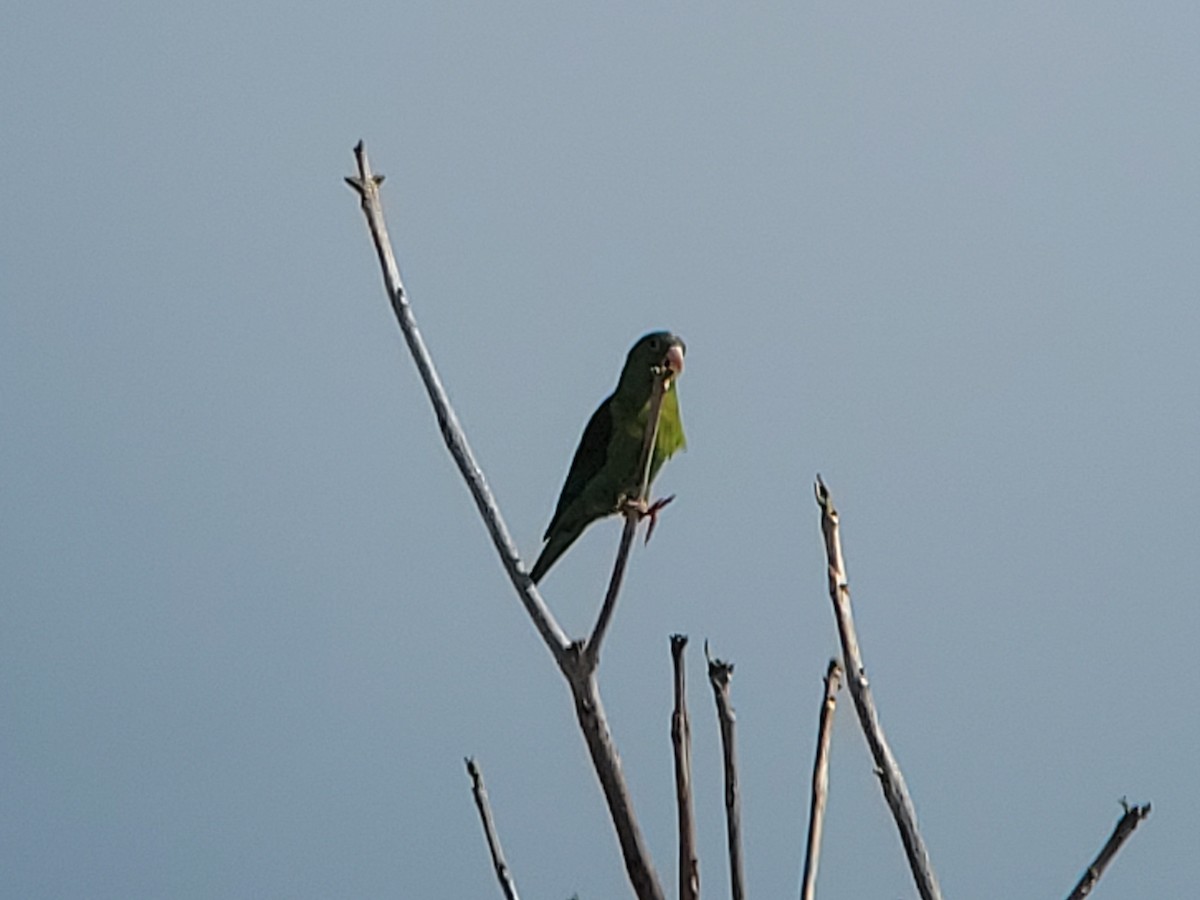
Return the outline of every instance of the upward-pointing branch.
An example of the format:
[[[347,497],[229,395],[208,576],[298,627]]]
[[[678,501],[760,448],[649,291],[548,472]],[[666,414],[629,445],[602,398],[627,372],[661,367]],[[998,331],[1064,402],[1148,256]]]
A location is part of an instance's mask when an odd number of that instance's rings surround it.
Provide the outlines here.
[[[519,900],[516,887],[504,856],[496,829],[483,776],[474,758],[465,758],[465,763],[472,782],[472,791],[485,835],[496,876],[506,900]]]
[[[384,176],[372,174],[364,144],[360,141],[354,149],[359,175],[346,178],[346,182],[359,194],[363,210],[383,272],[384,282],[396,319],[415,362],[435,413],[444,441],[466,483],[512,583],[540,635],[560,666],[566,657],[569,641],[521,566],[518,552],[482,471],[475,459],[447,396],[413,316],[388,234],[379,193]]]
[[[801,887],[801,900],[816,900],[816,882],[822,838],[824,817],[828,794],[828,774],[833,718],[836,706],[836,695],[840,687],[842,672],[841,667],[837,660],[830,660],[824,680],[824,693],[819,716],[817,748],[814,763],[812,780],[810,814]]]
[[[684,661],[684,651],[688,640],[686,635],[674,634],[670,638],[674,675],[674,709],[671,720],[671,732],[674,754],[679,850],[678,871],[680,900],[696,900],[699,896],[699,866],[697,857],[691,767],[691,738],[690,723],[686,700],[686,679]]]
[[[730,683],[734,668],[732,663],[711,657],[706,641],[705,649],[710,683],[713,689],[718,716],[723,751],[727,840],[730,864],[731,900],[741,900],[745,897],[742,858],[740,803],[735,735],[736,729],[736,717],[732,705]]]
[[[893,814],[917,888],[923,900],[940,900],[941,893],[926,847],[918,829],[915,811],[899,766],[885,738],[877,714],[859,647],[850,604],[850,594],[841,547],[838,515],[826,486],[819,476],[814,490],[822,513],[822,524],[828,563],[828,584],[842,647],[845,674],[861,726],[873,756],[885,798]]]
[[[1089,895],[1104,871],[1121,847],[1151,810],[1151,804],[1129,806],[1123,799],[1124,813],[1113,832],[1096,858],[1087,869],[1069,896],[1067,900],[1081,900]]]
[[[664,896],[634,813],[618,755],[609,731],[594,674],[596,654],[581,653],[581,645],[570,643],[521,565],[517,550],[445,393],[413,317],[388,236],[378,189],[383,178],[372,173],[362,141],[354,148],[359,175],[345,179],[358,194],[373,239],[393,311],[418,368],[446,444],[468,486],[512,584],[571,688],[579,723],[609,807],[630,882],[639,900],[663,900]]]

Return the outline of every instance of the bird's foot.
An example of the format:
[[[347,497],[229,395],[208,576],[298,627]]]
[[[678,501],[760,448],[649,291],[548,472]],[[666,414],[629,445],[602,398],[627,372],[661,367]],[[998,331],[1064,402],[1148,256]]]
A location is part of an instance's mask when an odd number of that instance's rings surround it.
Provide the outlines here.
[[[650,503],[644,500],[629,500],[626,504],[627,510],[636,513],[639,519],[646,518],[650,520],[644,543],[648,543],[657,524],[659,512],[675,499],[674,494]]]

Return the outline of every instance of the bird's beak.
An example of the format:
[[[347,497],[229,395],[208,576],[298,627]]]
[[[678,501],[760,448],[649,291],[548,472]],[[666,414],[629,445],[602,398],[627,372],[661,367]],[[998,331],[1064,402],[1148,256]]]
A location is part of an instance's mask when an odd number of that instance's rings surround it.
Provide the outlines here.
[[[684,346],[677,342],[670,345],[666,355],[665,364],[666,368],[671,372],[672,377],[678,377],[684,371]]]

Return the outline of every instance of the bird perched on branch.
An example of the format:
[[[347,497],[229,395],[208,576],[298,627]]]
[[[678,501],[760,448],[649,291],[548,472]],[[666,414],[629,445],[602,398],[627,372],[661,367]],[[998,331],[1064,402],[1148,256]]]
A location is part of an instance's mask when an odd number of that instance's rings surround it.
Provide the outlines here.
[[[679,410],[675,381],[684,369],[685,342],[668,331],[646,334],[630,350],[614,392],[603,401],[589,420],[575,454],[553,516],[544,536],[546,543],[529,576],[536,583],[594,520],[619,512],[626,503],[637,499],[643,474],[638,468],[655,378],[666,377],[657,435],[650,463],[649,475],[651,482],[667,459],[686,446]],[[645,510],[652,516],[662,503]]]

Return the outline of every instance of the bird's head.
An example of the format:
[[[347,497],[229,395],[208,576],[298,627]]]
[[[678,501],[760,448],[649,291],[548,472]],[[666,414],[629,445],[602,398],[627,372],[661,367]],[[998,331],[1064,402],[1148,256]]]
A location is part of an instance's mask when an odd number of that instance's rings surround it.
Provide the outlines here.
[[[665,370],[671,380],[678,377],[683,371],[686,346],[681,338],[667,331],[660,331],[645,335],[633,346],[628,355],[621,379],[623,384],[634,382],[644,384],[650,384],[654,377]]]

